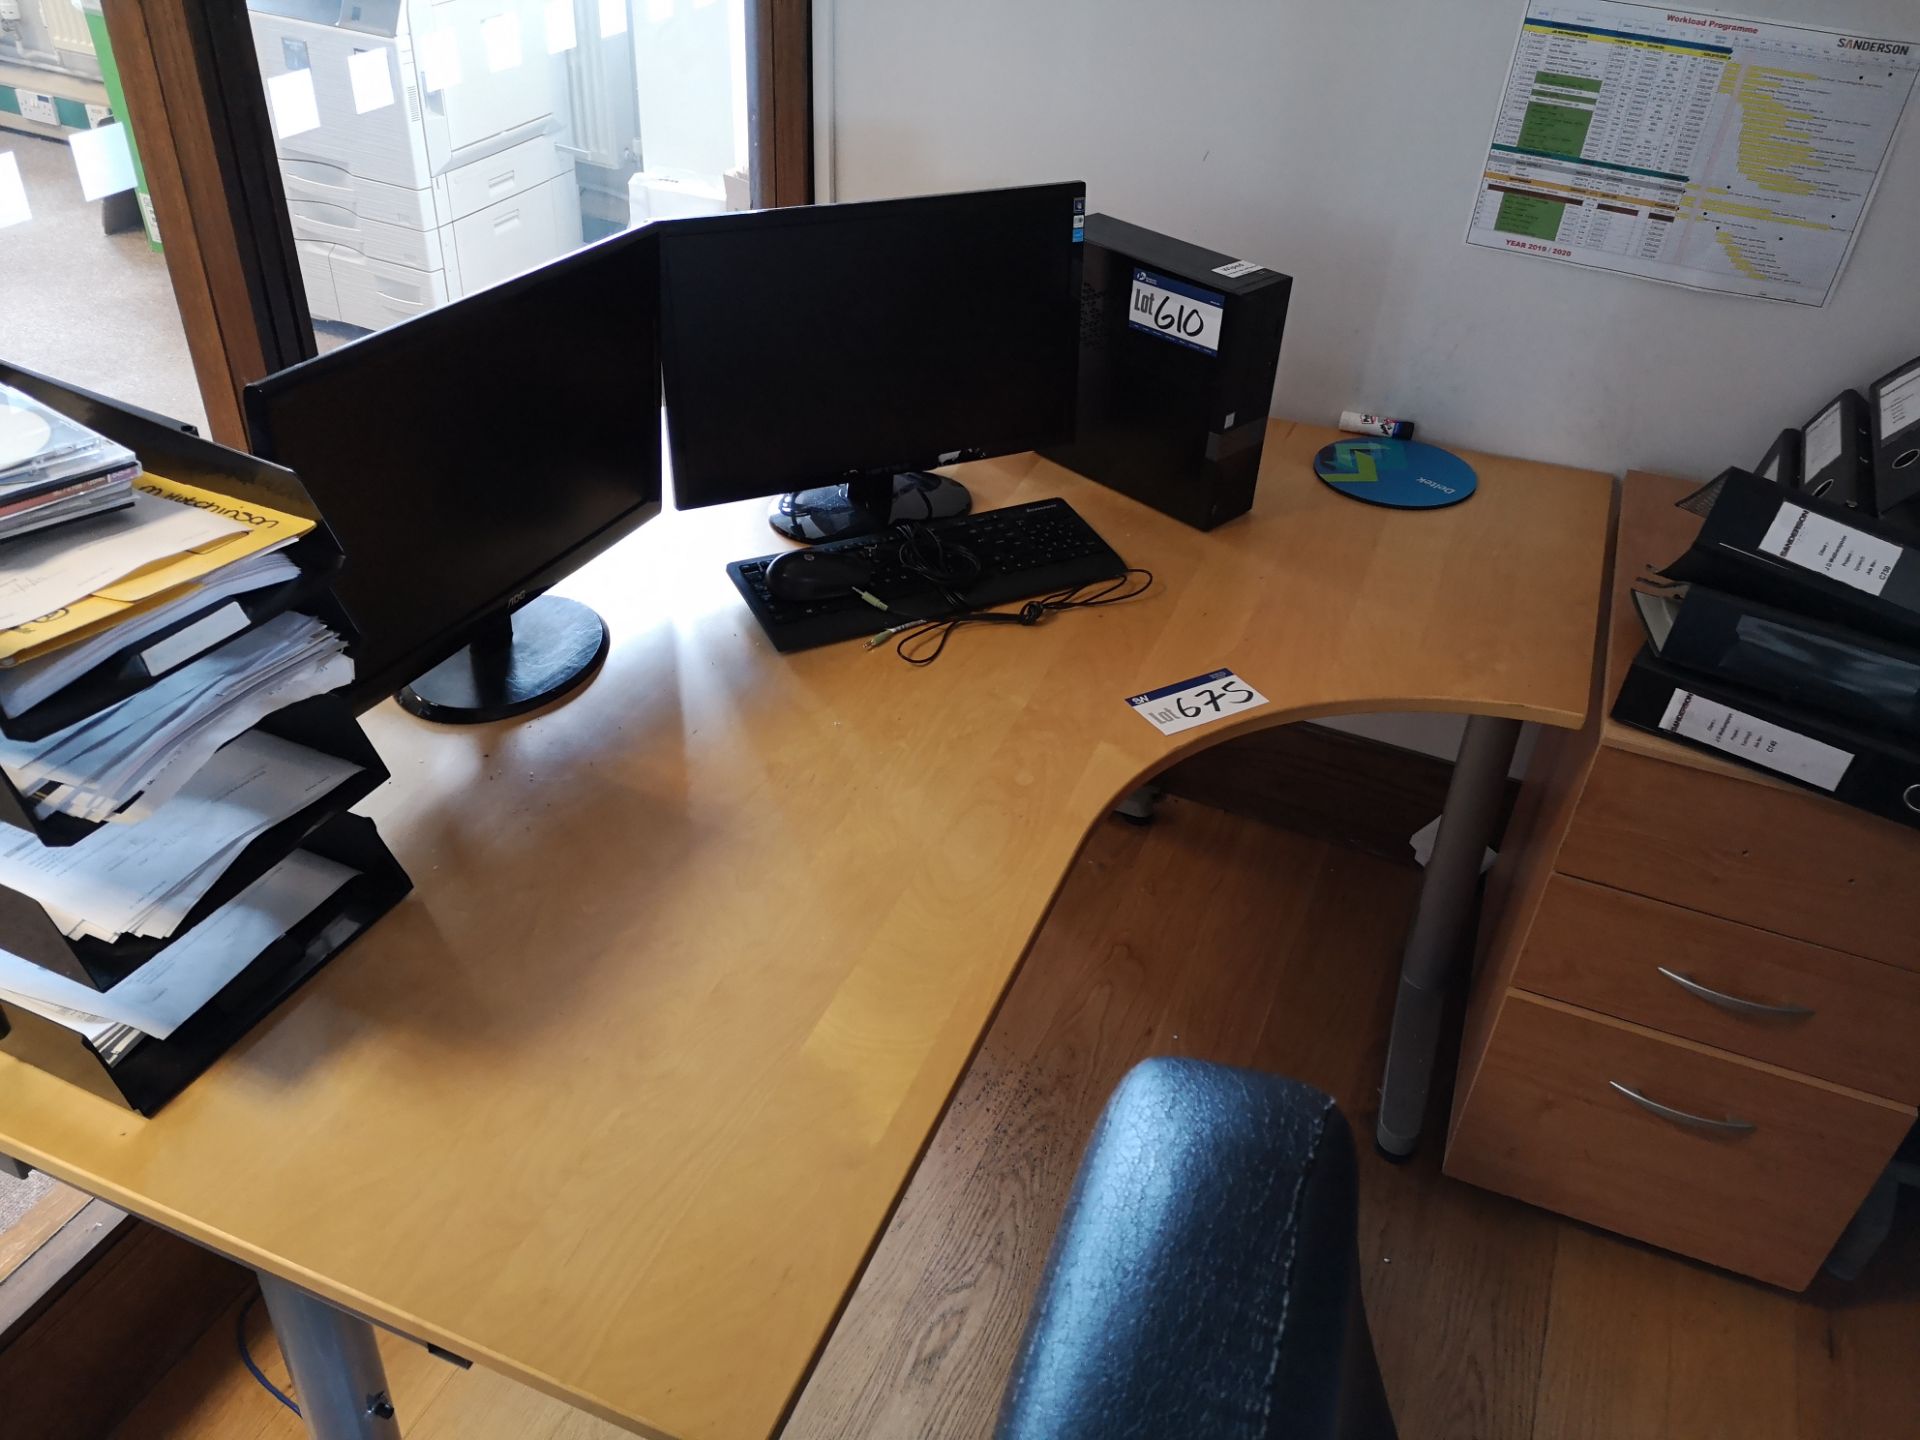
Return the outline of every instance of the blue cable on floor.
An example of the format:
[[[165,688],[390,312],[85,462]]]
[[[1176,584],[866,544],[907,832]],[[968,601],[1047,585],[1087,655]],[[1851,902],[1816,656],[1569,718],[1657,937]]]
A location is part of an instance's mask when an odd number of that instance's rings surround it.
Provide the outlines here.
[[[264,1389],[296,1416],[301,1413],[297,1404],[284,1392],[274,1385],[252,1358],[246,1338],[246,1323],[249,1315],[260,1297],[256,1295],[247,1301],[239,1314],[236,1324],[236,1338],[239,1355],[250,1374]]]

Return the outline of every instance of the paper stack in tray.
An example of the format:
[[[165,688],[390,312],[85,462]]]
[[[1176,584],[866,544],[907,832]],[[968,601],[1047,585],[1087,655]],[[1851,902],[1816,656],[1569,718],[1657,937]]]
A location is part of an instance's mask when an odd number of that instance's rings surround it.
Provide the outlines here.
[[[112,943],[127,935],[155,938],[170,936],[249,842],[337,787],[360,767],[256,730],[220,750],[168,803],[139,824],[102,827],[70,847],[47,847],[23,830],[0,842],[0,884],[35,899],[69,939],[89,937]]]
[[[180,934],[108,990],[98,991],[0,948],[0,1001],[16,1004],[86,1035],[110,1066],[122,1060],[147,1036],[166,1039],[268,948],[347,883],[358,872],[305,850],[295,850],[182,934],[181,927],[253,842],[323,798],[361,770],[357,764],[259,731],[249,731],[222,748],[166,803],[140,823],[101,827],[70,847],[47,847],[24,830],[0,839],[0,884],[36,901],[68,940],[113,944],[129,937],[165,940]]]
[[[145,818],[180,790],[221,746],[284,706],[334,690],[353,677],[342,639],[319,619],[286,612],[176,670],[122,702],[35,742],[0,739],[0,767],[41,818],[59,812],[90,821],[125,823]]]
[[[120,1059],[147,1035],[166,1040],[263,951],[342,888],[357,873],[350,868],[299,849],[246,888],[228,904],[113,988],[99,993],[0,951],[0,996],[88,1036],[110,1065]]]
[[[35,737],[0,736],[0,769],[41,820],[57,814],[88,822],[130,822],[148,814],[182,786],[219,747],[277,709],[337,688],[353,677],[342,639],[317,618],[285,612],[253,627],[243,597],[300,577],[285,548],[314,527],[304,517],[144,474],[127,509],[0,545],[0,728],[109,666],[139,672],[133,694]]]
[[[278,608],[298,591],[250,611],[249,596],[302,578],[286,547],[314,528],[304,517],[140,471],[130,452],[119,451],[132,470],[117,509],[8,528],[7,425],[19,425],[15,449],[39,434],[0,407],[0,768],[36,826],[58,817],[81,837],[62,847],[21,826],[0,826],[0,885],[37,903],[71,945],[108,947],[114,962],[89,974],[126,977],[105,991],[0,948],[0,999],[81,1032],[110,1065],[125,1059],[147,1037],[169,1037],[247,966],[349,881],[355,871],[303,849],[281,857],[209,914],[204,903],[256,841],[342,787],[362,766],[254,727],[278,711],[339,688],[354,675],[342,637],[320,618]],[[255,851],[248,874],[269,859]]]
[[[348,867],[303,850],[296,850],[180,939],[108,991],[96,991],[0,950],[0,997],[86,1035],[111,1065],[147,1036],[166,1040],[266,949],[338,891],[357,873]]]
[[[298,573],[288,560],[264,560],[314,528],[312,520],[149,474],[141,474],[128,508],[16,541],[0,541],[0,670],[7,682],[0,706],[8,716],[23,712],[20,691],[47,666],[75,663],[61,652],[87,645],[96,661],[222,599],[291,579]]]

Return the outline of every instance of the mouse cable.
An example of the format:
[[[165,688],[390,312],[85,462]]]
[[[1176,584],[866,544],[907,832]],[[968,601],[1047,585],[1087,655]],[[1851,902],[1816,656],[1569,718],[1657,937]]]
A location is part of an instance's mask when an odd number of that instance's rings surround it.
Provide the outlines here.
[[[890,537],[898,542],[897,559],[902,568],[926,581],[935,591],[946,608],[938,615],[916,614],[899,609],[861,585],[850,587],[854,596],[873,607],[904,622],[894,628],[892,634],[916,624],[949,618],[972,611],[963,591],[983,574],[984,564],[972,550],[957,543],[949,543],[936,527],[910,521],[896,524]]]
[[[868,650],[892,640],[897,654],[910,665],[925,666],[938,659],[955,630],[968,624],[1036,625],[1053,613],[1120,603],[1141,596],[1155,584],[1152,571],[1131,566],[1121,575],[1105,581],[1088,582],[1024,603],[1012,611],[973,611],[940,618],[914,619],[873,636],[865,643]],[[880,608],[888,608],[876,600],[869,600]]]
[[[949,543],[939,527],[909,522],[897,526],[895,532],[899,540],[898,563],[911,573],[917,574],[935,588],[953,611],[962,612],[968,609],[963,591],[981,577],[985,566],[975,551],[957,542]]]

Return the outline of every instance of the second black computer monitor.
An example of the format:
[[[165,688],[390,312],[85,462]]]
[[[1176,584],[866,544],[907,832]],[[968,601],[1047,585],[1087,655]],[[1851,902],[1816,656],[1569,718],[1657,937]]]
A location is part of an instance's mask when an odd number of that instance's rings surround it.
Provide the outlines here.
[[[819,540],[873,533],[895,522],[964,513],[969,503],[964,487],[925,471],[954,460],[1026,451],[1072,436],[1080,321],[1080,242],[1085,211],[1084,184],[1065,183],[903,200],[806,207],[660,224],[662,363],[675,500],[681,508],[775,495],[773,526],[796,539]]]
[[[551,264],[364,338],[247,387],[245,405],[254,451],[296,470],[335,533],[346,557],[334,589],[359,631],[353,696],[364,703],[398,690],[403,705],[430,719],[466,722],[505,718],[556,698],[591,676],[607,649],[606,627],[588,608],[541,592],[658,512],[661,488],[657,345],[657,260],[652,233],[641,229],[605,240]]]

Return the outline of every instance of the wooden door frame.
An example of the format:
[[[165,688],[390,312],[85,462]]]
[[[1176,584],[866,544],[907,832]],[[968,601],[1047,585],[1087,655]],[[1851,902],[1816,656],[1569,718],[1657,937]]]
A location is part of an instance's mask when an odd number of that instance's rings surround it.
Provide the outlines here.
[[[815,198],[813,88],[813,0],[748,0],[749,166],[756,209],[812,203]]]
[[[243,0],[104,0],[104,13],[167,262],[213,439],[244,449],[243,386],[315,354],[313,333],[273,143],[270,121]],[[813,199],[812,0],[748,0],[749,153],[756,207],[808,203]]]
[[[240,396],[244,385],[313,354],[312,333],[244,7],[240,0],[105,0],[103,12],[127,99],[130,122],[143,162],[156,223],[212,435],[222,443],[245,448]]]

